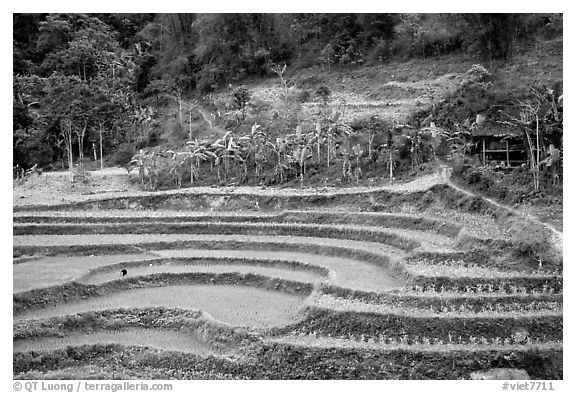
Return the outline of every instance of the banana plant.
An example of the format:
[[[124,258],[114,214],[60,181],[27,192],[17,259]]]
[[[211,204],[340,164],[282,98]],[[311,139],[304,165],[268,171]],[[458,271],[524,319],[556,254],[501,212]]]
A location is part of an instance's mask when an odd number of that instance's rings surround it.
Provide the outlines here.
[[[298,162],[300,170],[300,185],[302,188],[304,180],[306,171],[306,162],[312,157],[312,153],[310,147],[310,143],[299,146],[296,148],[292,156],[294,160]]]
[[[208,149],[206,145],[206,141],[198,141],[198,139],[194,139],[193,141],[189,141],[186,143],[188,148],[187,158],[190,162],[190,180],[192,185],[195,177],[199,179],[200,162],[205,161],[209,158],[215,158],[216,154]]]
[[[225,152],[225,144],[224,144],[222,139],[217,139],[217,140],[213,142],[210,146],[210,150],[214,155],[214,165],[216,166],[217,170],[218,181],[220,182],[221,180],[221,166]]]
[[[260,129],[261,125],[254,124],[251,129],[251,133],[243,136],[239,138],[239,156],[242,157],[244,164],[244,170],[246,178],[248,177],[248,166],[252,161],[255,166],[255,178],[259,180],[265,160],[263,152],[264,147],[268,138],[265,132]]]
[[[354,156],[356,160],[356,166],[355,173],[357,184],[358,182],[362,172],[361,167],[361,158],[364,152],[364,150],[362,149],[360,144],[357,144],[352,147],[352,151]]]
[[[338,122],[341,114],[340,112],[335,112],[330,120],[330,124],[326,132],[327,150],[327,168],[331,167],[330,166],[330,161],[332,153],[333,147],[335,144],[338,137],[340,141],[349,137],[350,137],[353,129],[349,126]]]
[[[242,157],[240,157],[238,144],[234,141],[234,137],[231,131],[228,131],[222,138],[218,139],[212,144],[211,149],[216,156],[215,162],[218,168],[218,176],[219,180],[221,179],[220,174],[220,165],[223,164],[224,166],[224,182],[227,182],[227,178],[229,170],[229,163],[231,159],[235,160],[243,161]]]
[[[173,177],[178,188],[181,188],[182,184],[182,170],[188,158],[188,152],[176,152],[172,150],[167,150],[164,154],[171,156],[172,161],[169,173]]]
[[[138,153],[132,157],[128,165],[128,168],[138,167],[141,184],[142,188],[145,188],[145,183],[144,178],[148,176],[149,169],[146,164],[148,160],[148,155],[141,148]]]
[[[280,183],[283,183],[285,178],[285,171],[290,167],[287,163],[288,149],[289,143],[287,139],[280,138],[276,138],[275,143],[269,142],[271,141],[266,142],[266,145],[269,146],[274,153],[276,157],[275,170],[275,175],[277,179],[279,179]]]

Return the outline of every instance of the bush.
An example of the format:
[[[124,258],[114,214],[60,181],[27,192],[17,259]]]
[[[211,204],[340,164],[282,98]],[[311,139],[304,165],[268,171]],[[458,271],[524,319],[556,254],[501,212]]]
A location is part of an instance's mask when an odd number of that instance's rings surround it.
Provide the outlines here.
[[[288,97],[288,101],[293,102],[298,102],[302,103],[307,102],[310,100],[311,96],[310,92],[307,90],[299,90],[293,93],[291,93]]]
[[[453,174],[458,176],[463,175],[476,168],[477,164],[478,164],[475,159],[464,154],[458,153],[453,153],[452,156],[452,164]]]
[[[135,153],[133,144],[123,143],[118,148],[114,153],[112,158],[112,162],[116,165],[121,166],[126,166],[134,155]]]
[[[547,233],[544,229],[537,226],[530,222],[523,222],[521,223],[516,223],[512,228],[515,252],[518,256],[540,262],[546,258],[551,248],[551,244]]]

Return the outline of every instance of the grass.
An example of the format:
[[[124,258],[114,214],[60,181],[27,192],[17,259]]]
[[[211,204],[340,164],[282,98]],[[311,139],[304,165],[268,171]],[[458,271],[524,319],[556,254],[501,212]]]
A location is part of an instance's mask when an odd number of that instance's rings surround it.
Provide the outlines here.
[[[281,293],[253,288],[217,285],[202,285],[188,286],[180,285],[151,288],[140,288],[123,291],[80,301],[62,303],[55,306],[33,310],[17,315],[16,319],[33,319],[72,314],[81,312],[123,308],[157,307],[162,306],[170,308],[199,309],[209,314],[217,320],[236,326],[245,326],[262,328],[286,324],[294,321],[303,302],[303,298]]]

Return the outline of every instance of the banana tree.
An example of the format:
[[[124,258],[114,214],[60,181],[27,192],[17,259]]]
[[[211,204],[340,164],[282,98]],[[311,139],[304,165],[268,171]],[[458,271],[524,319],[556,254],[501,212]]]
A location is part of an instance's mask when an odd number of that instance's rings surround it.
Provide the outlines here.
[[[216,166],[217,170],[218,181],[221,182],[221,167],[224,155],[225,155],[225,146],[222,139],[218,139],[211,144],[209,150],[213,153],[214,157],[214,165]]]
[[[198,139],[194,139],[193,141],[189,141],[186,143],[188,150],[187,154],[187,158],[190,162],[190,181],[192,185],[195,177],[198,178],[199,176],[200,162],[205,161],[209,158],[216,158],[216,154],[208,149],[206,141],[198,141]]]
[[[276,138],[275,143],[270,142],[266,142],[266,145],[269,146],[274,153],[276,157],[275,170],[275,175],[280,181],[280,183],[283,183],[285,178],[285,171],[290,167],[287,163],[287,157],[288,153],[287,148],[289,145],[287,139],[280,138]]]
[[[188,155],[186,152],[176,152],[172,150],[168,150],[163,153],[164,156],[168,155],[171,159],[169,174],[173,177],[177,187],[181,189],[182,183],[182,169],[186,162]]]
[[[141,180],[141,186],[144,187],[144,178],[148,173],[148,169],[144,162],[147,160],[147,154],[141,148],[138,153],[132,157],[128,165],[128,168],[138,167],[140,180]],[[130,168],[129,173],[130,175]]]
[[[312,153],[308,142],[307,144],[298,146],[294,151],[291,158],[298,163],[300,171],[300,186],[303,186],[304,179],[306,171],[306,162],[312,157]]]
[[[227,182],[227,178],[229,170],[229,161],[235,158],[241,160],[238,154],[238,146],[231,131],[229,131],[221,138],[216,140],[212,145],[210,150],[216,155],[216,162],[215,162],[218,167],[218,177],[220,181],[220,169],[219,165],[223,163],[224,167],[224,181]]]
[[[361,158],[364,152],[364,150],[362,149],[360,144],[357,144],[352,147],[352,152],[356,160],[356,168],[354,172],[356,177],[356,181],[358,182],[362,172],[361,167]]]
[[[330,120],[330,124],[326,132],[327,150],[327,168],[331,167],[330,166],[330,162],[332,154],[333,147],[338,139],[339,140],[345,139],[349,138],[352,132],[352,128],[346,124],[340,123],[338,121],[340,117],[340,112],[335,112]]]
[[[260,129],[261,125],[254,124],[251,129],[251,133],[243,136],[239,138],[239,154],[243,159],[245,176],[248,177],[248,165],[253,162],[255,167],[255,178],[258,179],[262,171],[263,165],[265,161],[263,151],[265,145],[268,138],[265,132]]]
[[[317,148],[317,159],[319,165],[321,161],[321,143],[323,143],[325,138],[322,137],[322,126],[320,121],[317,121],[315,130],[316,132],[314,139],[316,140]]]

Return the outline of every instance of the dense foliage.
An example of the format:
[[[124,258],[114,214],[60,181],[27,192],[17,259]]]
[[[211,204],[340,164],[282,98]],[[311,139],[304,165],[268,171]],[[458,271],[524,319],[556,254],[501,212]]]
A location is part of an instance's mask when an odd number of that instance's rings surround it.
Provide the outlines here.
[[[96,158],[120,152],[114,159],[118,162],[126,162],[126,156],[158,141],[158,108],[170,100],[176,100],[180,107],[180,124],[174,127],[175,136],[182,134],[182,116],[188,102],[184,98],[206,94],[230,83],[238,84],[247,77],[274,76],[276,72],[285,84],[279,65],[288,64],[291,70],[312,65],[327,67],[352,67],[360,64],[384,62],[396,58],[435,56],[459,51],[483,58],[506,59],[514,54],[515,43],[542,29],[553,35],[562,29],[562,15],[536,14],[252,14],[13,14],[13,73],[14,77],[13,108],[13,163],[28,168],[35,164],[43,166],[67,161],[72,173],[72,162],[86,154]],[[240,120],[244,119],[250,98],[249,92],[240,88],[233,92],[235,108],[241,111]],[[294,130],[294,119],[279,118],[279,127]]]

